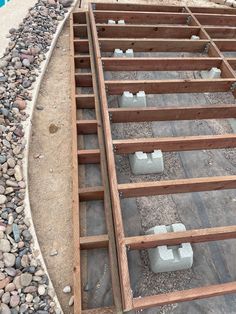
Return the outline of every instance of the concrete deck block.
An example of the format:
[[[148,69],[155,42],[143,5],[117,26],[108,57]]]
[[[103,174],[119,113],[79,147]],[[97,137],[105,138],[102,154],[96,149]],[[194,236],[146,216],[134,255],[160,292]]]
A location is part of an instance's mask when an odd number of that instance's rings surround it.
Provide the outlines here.
[[[192,35],[190,39],[193,40],[200,40],[200,37],[195,35]]]
[[[221,70],[219,68],[213,67],[214,68],[210,68],[212,69],[208,71],[201,71],[201,77],[204,79],[216,79],[221,77]]]
[[[124,53],[120,48],[119,50],[118,48],[114,50],[113,56],[116,57],[134,57],[134,54],[133,49],[127,49]]]
[[[230,7],[233,6],[234,0],[226,0],[225,3],[225,5]]]
[[[233,2],[233,7],[236,8],[236,1]]]
[[[176,246],[159,246],[153,249],[149,249],[148,252],[150,261],[151,269],[154,273],[156,273],[181,270],[191,268],[193,263],[193,251],[190,243],[184,243]],[[173,224],[169,226],[162,225],[160,226],[156,226],[148,230],[145,234],[157,234],[171,232],[185,231],[186,230],[185,226],[181,223],[176,223],[178,224]]]
[[[125,24],[125,21],[123,20],[118,20],[118,23],[116,24]]]
[[[154,152],[152,153],[144,153],[140,151],[133,153],[135,154],[130,154],[129,157],[130,165],[132,173],[136,175],[146,174],[150,174],[159,173],[163,172],[164,168],[163,155],[161,150],[154,150]]]
[[[119,97],[119,106],[122,107],[145,107],[147,106],[146,101],[146,95],[144,91],[140,91],[135,95],[127,91],[123,92],[122,96]]]
[[[108,24],[116,24],[116,22],[114,20],[110,19],[108,20]]]

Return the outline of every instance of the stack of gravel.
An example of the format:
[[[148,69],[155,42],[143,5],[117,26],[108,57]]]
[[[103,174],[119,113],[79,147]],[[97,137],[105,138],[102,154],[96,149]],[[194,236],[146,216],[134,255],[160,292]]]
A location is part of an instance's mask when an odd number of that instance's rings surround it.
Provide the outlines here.
[[[45,58],[45,53],[48,51],[58,24],[64,17],[67,11],[66,7],[70,6],[72,0],[39,0],[35,6],[31,9],[19,28],[10,30],[10,41],[4,56],[0,61],[0,301],[0,309],[2,314],[29,313],[45,314],[50,313],[60,313],[52,300],[52,292],[48,287],[48,279],[39,262],[32,253],[32,236],[29,230],[30,221],[24,215],[25,184],[22,172],[22,162],[25,145],[24,133],[22,122],[26,120],[27,116],[24,110],[30,103],[33,84],[40,72],[40,64]]]

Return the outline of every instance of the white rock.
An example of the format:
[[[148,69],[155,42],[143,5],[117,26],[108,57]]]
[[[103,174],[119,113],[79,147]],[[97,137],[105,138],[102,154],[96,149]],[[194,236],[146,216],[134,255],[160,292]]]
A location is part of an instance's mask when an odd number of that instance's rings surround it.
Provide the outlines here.
[[[11,267],[15,265],[15,259],[16,259],[14,254],[8,253],[4,253],[3,256],[3,260],[6,267]]]
[[[68,284],[68,286],[66,286],[63,288],[63,292],[66,293],[70,293],[71,292],[71,288]]]
[[[38,294],[42,296],[43,295],[45,295],[46,290],[44,286],[45,285],[39,285],[38,290]]]
[[[6,239],[1,239],[0,242],[0,251],[4,252],[5,253],[9,252],[11,248],[10,246],[10,242]]]
[[[71,297],[68,304],[70,305],[68,306],[72,306],[74,303],[74,296],[71,296]]]
[[[7,198],[5,195],[0,195],[0,205],[4,204],[5,202],[6,204]]]
[[[21,167],[18,165],[16,165],[14,169],[15,171],[15,175],[14,173],[15,178],[17,181],[21,181],[23,179],[22,174]]]

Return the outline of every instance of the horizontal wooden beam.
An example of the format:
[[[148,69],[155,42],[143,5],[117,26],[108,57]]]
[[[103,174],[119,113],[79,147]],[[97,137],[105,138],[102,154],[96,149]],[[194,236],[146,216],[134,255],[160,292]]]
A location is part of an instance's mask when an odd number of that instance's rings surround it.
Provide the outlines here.
[[[215,92],[228,92],[232,86],[233,83],[236,82],[236,79],[217,79],[213,80],[209,79],[196,79],[192,80],[131,80],[109,80],[105,81],[107,92],[111,95],[121,95],[124,91],[128,91],[132,93],[136,93],[140,91],[145,91],[146,94],[156,94],[187,93],[192,93]]]
[[[229,15],[230,14],[235,15],[235,9],[233,8],[215,7],[187,7],[192,11],[190,12],[197,13],[215,14],[225,14]]]
[[[236,39],[224,39],[226,40],[220,39],[221,40],[216,39],[218,40],[214,40],[214,42],[221,51],[230,51],[235,52],[236,50]]]
[[[236,189],[236,175],[234,176],[227,176],[211,177],[195,178],[187,179],[169,180],[153,182],[128,183],[124,184],[119,184],[118,187],[121,197],[128,198],[132,197],[136,197],[156,195],[164,195],[169,194],[184,193],[206,191],[220,190],[229,189]]]
[[[222,59],[218,58],[141,58],[143,57],[137,58],[111,58],[103,57],[102,60],[103,66],[105,71],[191,71],[208,70],[214,67],[221,67]]]
[[[95,308],[84,310],[82,310],[82,314],[114,314],[116,313],[116,309],[113,307],[104,307],[102,308]]]
[[[89,53],[89,46],[88,39],[74,39],[74,45],[75,53]]]
[[[207,298],[215,297],[217,296],[229,294],[236,293],[236,281],[232,282],[226,283],[221,284],[206,286],[185,290],[172,292],[156,295],[137,298],[134,298],[133,301],[134,310],[149,308],[150,307],[161,306],[169,304],[177,303],[196,300]]]
[[[87,149],[83,150],[78,150],[78,163],[81,164],[95,164],[100,163],[100,150],[98,149]]]
[[[204,28],[207,33],[208,33],[211,38],[216,39],[223,39],[227,38],[228,39],[232,39],[236,37],[236,27],[223,27],[209,26]]]
[[[78,39],[83,39],[87,38],[87,26],[86,24],[82,24],[74,23],[73,26],[74,37]]]
[[[97,120],[78,120],[77,123],[77,130],[78,134],[95,134],[97,133],[97,129],[98,125]]]
[[[132,250],[138,250],[152,248],[159,246],[166,245],[177,245],[188,242],[191,243],[197,243],[230,239],[236,238],[236,225],[232,225],[234,226],[229,226],[210,228],[191,230],[184,231],[178,232],[169,232],[162,234],[155,234],[138,236],[130,237],[125,238],[124,243]]]
[[[168,5],[169,6],[157,5],[135,4],[129,3],[102,3],[100,2],[95,4],[96,10],[100,10],[117,11],[144,11],[149,12],[147,11],[154,12],[181,12],[184,10],[184,6]]]
[[[107,23],[108,19],[112,19],[116,21],[123,19],[126,23],[135,24],[183,24],[187,25],[187,19],[191,15],[187,13],[163,12],[152,12],[130,11],[114,11],[98,10],[94,10],[94,12],[96,23]]]
[[[95,98],[94,94],[77,94],[76,97],[76,103],[77,109],[95,109]]]
[[[77,87],[92,87],[92,74],[90,73],[84,73],[78,72],[80,73],[75,73],[76,88]]]
[[[75,68],[90,68],[90,55],[88,55],[78,54],[74,56],[75,64]]]
[[[103,38],[113,38],[111,37],[119,38],[175,38],[190,39],[192,35],[198,35],[200,31],[200,28],[196,26],[186,26],[178,25],[180,26],[173,25],[169,26],[153,25],[146,25],[138,24],[134,25],[128,24],[120,25],[122,24],[97,24],[98,37]]]
[[[198,14],[193,14],[202,25],[213,25],[220,26],[218,25],[229,26],[236,26],[236,15],[229,15],[223,14],[225,15],[220,14],[216,14],[200,13],[196,13]]]
[[[97,200],[103,200],[104,196],[104,191],[103,187],[99,186],[95,186],[97,187],[88,187],[80,188],[78,192],[79,196],[79,201],[82,202]]]
[[[155,150],[162,150],[163,152],[186,151],[209,149],[236,148],[236,134],[225,134],[223,135],[214,135],[192,136],[169,137],[151,138],[125,139],[113,140],[114,150],[116,154],[124,154],[133,153],[139,151],[148,152],[152,152]]]
[[[227,60],[231,67],[235,70],[236,70],[236,58],[227,58]]]
[[[85,250],[92,249],[107,248],[109,243],[109,239],[107,234],[103,234],[105,235],[100,235],[88,236],[80,237],[80,249]]]
[[[149,38],[142,39],[138,39],[134,38],[130,39],[124,38],[115,39],[101,38],[99,41],[101,45],[101,51],[106,52],[113,52],[117,48],[124,50],[128,49],[132,49],[136,52],[203,52],[209,42],[208,40],[199,40],[193,41],[195,40],[179,39],[147,39]]]
[[[87,20],[86,22],[86,12],[84,11],[76,11],[72,13],[73,21],[73,23],[82,24],[86,24]]]
[[[109,112],[111,119],[113,123],[143,122],[150,121],[162,121],[185,120],[213,119],[236,118],[236,105],[224,104],[226,105],[217,105],[206,107],[207,106],[184,107],[157,107],[135,108],[109,108]]]

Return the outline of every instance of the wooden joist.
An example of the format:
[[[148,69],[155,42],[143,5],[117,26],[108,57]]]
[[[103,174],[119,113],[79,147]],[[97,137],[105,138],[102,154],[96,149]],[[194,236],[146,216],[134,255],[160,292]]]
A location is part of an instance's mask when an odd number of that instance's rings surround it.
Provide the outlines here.
[[[88,149],[84,150],[78,150],[78,163],[81,164],[95,164],[100,163],[100,150],[98,149]]]
[[[92,87],[92,77],[91,73],[85,73],[79,72],[81,73],[75,73],[76,88],[77,87]]]
[[[187,120],[214,119],[219,119],[236,118],[236,105],[224,104],[226,105],[202,106],[190,107],[157,107],[135,108],[109,108],[110,118],[113,123],[143,122],[154,121],[164,121]]]
[[[236,189],[236,174],[231,176],[206,177],[200,178],[182,179],[147,182],[132,183],[118,184],[118,189],[122,198],[139,197],[144,196],[165,195],[170,194],[187,193],[194,192],[209,191],[231,189]]]
[[[93,249],[106,248],[108,247],[109,239],[107,234],[103,234],[105,235],[97,235],[80,237],[80,249],[85,250]]]
[[[95,103],[94,94],[77,94],[75,95],[76,99],[76,103],[77,109],[94,109],[95,107]]]
[[[77,130],[78,134],[95,134],[97,133],[97,129],[98,125],[97,120],[78,120],[77,123]]]

